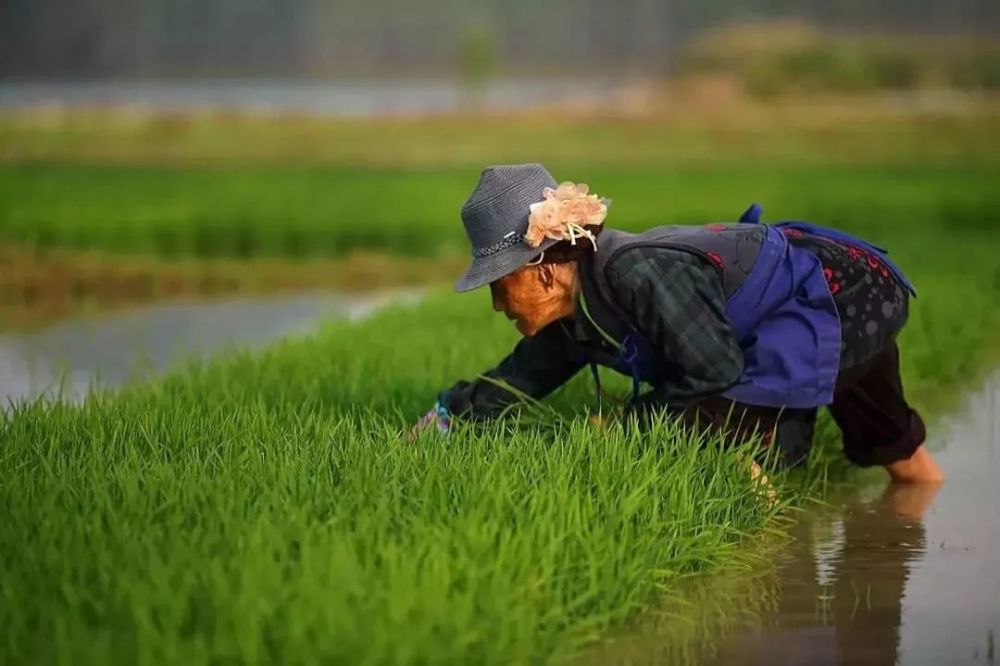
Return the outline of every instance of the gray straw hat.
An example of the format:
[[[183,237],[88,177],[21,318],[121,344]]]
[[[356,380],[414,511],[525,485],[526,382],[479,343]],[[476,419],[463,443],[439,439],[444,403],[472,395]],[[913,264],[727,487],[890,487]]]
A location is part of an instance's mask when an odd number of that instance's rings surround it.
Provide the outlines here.
[[[461,292],[469,291],[486,285],[517,270],[559,241],[546,238],[539,247],[533,248],[524,242],[530,212],[529,206],[544,199],[543,191],[545,187],[556,188],[557,183],[550,173],[540,164],[490,166],[484,169],[474,190],[463,206],[461,212],[463,222],[472,246],[472,262],[466,273],[455,283],[455,290]]]

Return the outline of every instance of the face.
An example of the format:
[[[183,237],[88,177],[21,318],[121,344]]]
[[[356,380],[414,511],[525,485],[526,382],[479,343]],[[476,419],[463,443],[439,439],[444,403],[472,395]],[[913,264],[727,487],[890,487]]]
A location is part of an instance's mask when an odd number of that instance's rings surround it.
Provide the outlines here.
[[[576,280],[576,263],[544,264],[534,266],[526,266],[490,284],[494,310],[504,312],[508,318],[514,321],[517,328],[525,336],[532,336],[553,321],[570,315],[573,311]]]

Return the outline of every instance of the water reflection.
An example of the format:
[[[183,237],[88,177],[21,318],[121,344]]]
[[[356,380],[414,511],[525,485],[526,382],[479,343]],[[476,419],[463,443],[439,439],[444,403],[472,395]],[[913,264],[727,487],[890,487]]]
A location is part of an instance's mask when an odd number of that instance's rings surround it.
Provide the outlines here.
[[[926,552],[927,540],[922,518],[941,487],[934,485],[889,486],[877,500],[845,506],[842,511],[818,515],[796,527],[793,543],[782,558],[777,609],[763,619],[761,627],[734,640],[719,656],[719,663],[770,664],[894,664],[898,661],[903,597],[912,564],[920,560]]]
[[[773,577],[776,605],[748,627],[721,641],[723,646],[707,663],[732,664],[1000,664],[995,642],[1000,630],[1000,522],[1000,484],[996,483],[1000,458],[1000,430],[996,416],[1000,407],[1000,380],[998,376],[981,392],[970,399],[968,408],[952,422],[948,435],[935,439],[946,444],[937,456],[949,480],[943,485],[893,485],[881,489],[875,497],[845,497],[832,508],[815,513],[794,528],[794,542],[783,551]]]
[[[997,640],[1000,635],[1000,421],[1000,374],[967,401],[967,407],[931,437],[930,444],[948,479],[941,485],[886,485],[884,481],[846,490],[828,499],[829,506],[811,512],[792,529],[792,541],[778,550],[774,565],[749,573],[703,577],[682,590],[682,598],[665,600],[658,616],[589,654],[582,664],[608,664],[845,665],[891,665],[1000,664]]]

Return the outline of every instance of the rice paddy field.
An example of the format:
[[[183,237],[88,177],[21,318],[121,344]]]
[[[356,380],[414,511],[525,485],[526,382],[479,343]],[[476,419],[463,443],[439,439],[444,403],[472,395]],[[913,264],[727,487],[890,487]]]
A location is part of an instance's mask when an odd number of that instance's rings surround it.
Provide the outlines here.
[[[35,402],[10,405],[0,423],[0,663],[345,663],[558,663],[586,657],[602,640],[653,613],[684,615],[679,593],[691,576],[747,565],[774,552],[764,543],[832,480],[846,478],[829,423],[806,469],[770,473],[780,502],[772,505],[746,471],[756,447],[702,439],[665,421],[646,434],[618,422],[598,429],[587,416],[597,407],[588,378],[581,375],[547,401],[499,422],[406,442],[399,434],[432,404],[438,390],[492,366],[517,340],[510,323],[492,314],[486,295],[452,295],[441,289],[416,306],[397,306],[359,324],[331,323],[313,338],[280,344],[259,355],[235,355],[178,369],[158,382],[91,397],[83,406]],[[494,127],[439,129],[442,151],[392,153],[390,142],[429,141],[411,126],[372,140],[370,164],[356,144],[325,154],[290,148],[303,140],[269,127],[266,154],[239,151],[232,126],[195,142],[204,127],[175,129],[175,144],[192,148],[179,160],[154,140],[132,146],[105,126],[39,128],[24,120],[3,124],[8,143],[0,163],[0,240],[41,253],[67,249],[163,260],[337,257],[361,250],[426,258],[429,267],[465,252],[457,211],[485,162],[544,158],[557,177],[582,181],[615,201],[608,223],[623,228],[733,220],[754,200],[764,204],[766,220],[798,218],[855,231],[888,248],[921,291],[903,339],[904,374],[914,402],[932,415],[947,408],[958,391],[992,368],[1000,318],[1000,175],[995,114],[902,120],[898,136],[886,119],[803,127],[746,125],[722,133],[617,121],[607,127],[576,123],[549,136],[531,123],[493,119]],[[377,137],[366,123],[355,134]],[[352,135],[337,124],[329,136]]]

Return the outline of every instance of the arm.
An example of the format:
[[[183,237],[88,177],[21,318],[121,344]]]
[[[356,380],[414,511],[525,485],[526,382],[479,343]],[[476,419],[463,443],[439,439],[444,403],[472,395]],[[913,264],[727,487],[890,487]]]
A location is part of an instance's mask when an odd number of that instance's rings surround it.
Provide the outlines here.
[[[637,248],[624,253],[609,267],[608,280],[620,305],[636,327],[663,356],[669,369],[668,375],[632,406],[638,411],[678,407],[702,397],[719,394],[734,384],[743,373],[744,359],[725,314],[725,297],[714,267],[687,252],[662,248]]]
[[[509,355],[495,368],[485,373],[486,377],[499,380],[536,399],[541,399],[570,379],[584,364],[583,359],[576,354],[574,345],[562,322],[558,321],[551,324],[532,337],[523,338]],[[494,383],[481,378],[471,382],[461,381],[439,395],[438,400],[450,413],[468,418],[477,419],[495,417],[507,407],[520,401],[515,395]]]

